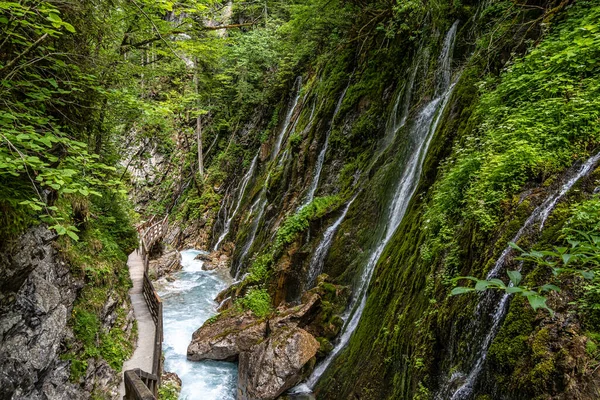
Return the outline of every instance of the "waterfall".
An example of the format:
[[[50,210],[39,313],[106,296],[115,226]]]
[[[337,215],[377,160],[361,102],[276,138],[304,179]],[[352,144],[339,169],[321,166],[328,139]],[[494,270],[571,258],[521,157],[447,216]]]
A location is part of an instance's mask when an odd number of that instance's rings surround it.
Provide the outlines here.
[[[292,103],[292,105],[289,109],[285,120],[281,130],[277,138],[272,154],[272,158],[275,159],[279,152],[285,135],[287,131],[294,111],[297,105],[299,100],[302,82],[302,76],[297,76],[294,86],[296,89],[296,94]]]
[[[402,220],[418,184],[423,164],[432,138],[438,126],[453,91],[455,84],[450,84],[450,71],[452,47],[455,39],[458,20],[448,32],[445,38],[439,64],[441,71],[438,76],[442,78],[442,86],[438,85],[436,89],[436,97],[423,108],[411,126],[407,145],[410,147],[410,153],[396,186],[393,198],[387,212],[387,223],[378,244],[372,252],[362,272],[356,294],[347,310],[343,316],[345,323],[337,343],[334,348],[323,361],[315,369],[305,385],[298,387],[295,391],[302,392],[313,388],[330,364],[349,341],[359,322],[366,303],[368,286],[374,270],[386,246],[393,236],[397,228]],[[438,95],[438,89],[443,89]]]
[[[490,315],[492,315],[492,325],[481,345],[477,358],[471,370],[468,374],[463,384],[451,395],[451,400],[464,400],[469,398],[473,393],[474,388],[478,378],[484,366],[488,351],[491,344],[497,333],[507,311],[510,297],[510,293],[504,293],[501,299],[495,306],[495,308]],[[540,205],[537,206],[511,241],[516,243],[534,224],[539,223],[538,232],[541,232],[548,217],[558,202],[572,187],[576,183],[584,176],[588,174],[600,159],[600,152],[587,160],[579,169],[558,191],[551,195]],[[494,266],[486,276],[487,280],[497,277],[499,273],[505,266],[509,254],[514,250],[508,245],[497,260]],[[475,312],[474,321],[480,321],[484,316],[484,308],[483,304],[488,300],[486,295],[479,303]],[[440,393],[437,398],[441,400],[448,397]],[[521,269],[522,263],[519,263],[518,270]]]
[[[452,60],[450,56],[453,50],[457,30],[459,21],[457,19],[454,23],[447,34],[443,44],[442,50],[438,60],[438,67],[436,79],[437,80],[436,95],[439,95],[445,91],[450,86],[451,78],[451,64]]]
[[[325,142],[318,156],[315,171],[311,185],[309,189],[307,197],[303,204],[300,207],[300,209],[310,203],[314,198],[315,193],[318,187],[319,182],[325,157],[328,147],[328,143],[331,132],[332,132],[335,121],[341,107],[342,103],[350,84],[350,80],[347,85],[343,91],[337,103],[331,120],[330,125],[325,138]]]
[[[223,231],[216,243],[213,249],[213,252],[217,250],[220,244],[229,233],[232,220],[236,215],[239,210],[245,192],[248,184],[253,175],[256,168],[257,163],[260,152],[260,149],[252,161],[249,169],[243,178],[237,196],[237,203],[234,210],[231,214],[227,219],[225,223]]]
[[[252,214],[258,209],[259,211],[256,218],[253,219],[252,223],[250,236],[243,249],[236,267],[235,278],[237,280],[241,271],[241,265],[245,260],[254,241],[267,204],[267,198],[266,193],[270,176],[270,172],[266,179],[258,198],[255,202],[251,207],[250,212]]]
[[[404,86],[402,90],[399,90],[391,113],[386,125],[386,131],[385,136],[380,146],[382,150],[389,146],[399,129],[403,127],[407,122],[412,98],[412,94],[416,77],[421,60],[420,55],[420,49],[417,53],[416,59],[409,72],[410,73],[408,82]],[[400,117],[398,119],[398,114],[401,102],[402,104],[402,109]]]
[[[312,287],[317,276],[321,273],[325,258],[333,241],[333,239],[341,223],[343,222],[350,207],[358,195],[357,193],[347,204],[339,218],[323,233],[323,238],[316,249],[310,263],[308,277],[306,283],[306,287]]]

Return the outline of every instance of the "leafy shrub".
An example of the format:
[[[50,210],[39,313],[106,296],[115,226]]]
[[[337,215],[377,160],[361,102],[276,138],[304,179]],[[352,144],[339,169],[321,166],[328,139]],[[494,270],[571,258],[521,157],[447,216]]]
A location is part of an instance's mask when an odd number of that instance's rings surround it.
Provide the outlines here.
[[[260,318],[266,317],[268,315],[272,312],[271,299],[269,294],[266,289],[253,289],[248,292],[244,297],[239,300],[239,304],[240,304],[245,308],[251,310],[254,314]]]

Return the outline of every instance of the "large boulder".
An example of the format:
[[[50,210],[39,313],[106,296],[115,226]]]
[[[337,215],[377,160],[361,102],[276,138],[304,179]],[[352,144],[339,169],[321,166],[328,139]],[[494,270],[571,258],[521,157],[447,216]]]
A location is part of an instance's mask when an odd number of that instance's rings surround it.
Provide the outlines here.
[[[150,261],[150,264],[149,268],[151,272],[156,278],[160,278],[171,274],[181,269],[181,255],[176,249],[171,249],[166,251],[159,257]]]
[[[292,328],[282,328],[261,343],[256,345],[249,351],[241,353],[239,360],[238,389],[238,400],[266,400],[275,399],[287,390],[299,383],[310,371],[314,365],[315,356],[319,348],[319,342],[310,334],[301,328],[296,327]]]
[[[187,350],[187,358],[192,361],[197,361],[207,359],[232,361],[237,360],[239,354],[244,351],[248,351],[251,347],[264,339],[267,333],[267,322],[263,319],[259,319],[253,315],[251,311],[246,311],[241,313],[235,312],[231,312],[221,315],[215,320],[209,320],[193,334],[191,342]]]

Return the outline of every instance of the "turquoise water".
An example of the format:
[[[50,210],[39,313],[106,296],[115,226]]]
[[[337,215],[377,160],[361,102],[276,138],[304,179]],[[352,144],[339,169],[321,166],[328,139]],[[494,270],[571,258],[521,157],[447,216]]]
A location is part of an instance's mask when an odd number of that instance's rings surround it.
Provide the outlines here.
[[[165,356],[165,371],[174,372],[182,379],[182,391],[179,399],[194,400],[232,400],[236,399],[237,377],[237,365],[233,363],[212,361],[190,362],[186,358],[187,347],[191,340],[192,334],[209,318],[217,313],[214,299],[219,292],[227,286],[227,277],[219,272],[202,270],[202,261],[193,260],[202,251],[194,250],[186,250],[181,252],[183,269],[173,275],[174,281],[170,282],[163,279],[158,285],[158,290],[163,302],[164,336],[163,349]]]

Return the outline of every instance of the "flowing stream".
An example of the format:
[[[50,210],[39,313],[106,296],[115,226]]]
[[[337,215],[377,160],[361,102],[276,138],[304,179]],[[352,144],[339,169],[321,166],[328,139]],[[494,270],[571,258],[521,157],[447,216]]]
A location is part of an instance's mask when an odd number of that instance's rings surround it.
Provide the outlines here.
[[[256,168],[257,163],[260,152],[259,150],[252,162],[249,169],[242,179],[240,189],[237,194],[237,202],[235,208],[231,214],[227,219],[225,223],[223,231],[216,243],[212,251],[216,251],[221,243],[229,233],[232,220],[236,215],[240,207],[245,192],[248,184],[253,175]]]
[[[397,228],[402,220],[418,184],[422,168],[430,142],[437,128],[454,88],[454,84],[451,84],[451,57],[458,25],[458,20],[453,25],[446,35],[438,63],[437,86],[434,99],[423,108],[411,125],[408,135],[406,145],[409,149],[408,160],[401,166],[403,170],[397,183],[391,203],[387,211],[387,223],[381,238],[371,254],[364,268],[353,299],[351,303],[343,317],[345,323],[337,343],[334,348],[325,359],[315,369],[306,383],[294,389],[295,392],[302,392],[311,391],[330,364],[349,341],[359,322],[366,303],[368,286],[374,270],[385,248],[393,236]]]
[[[310,263],[308,278],[306,282],[306,288],[311,288],[315,282],[316,278],[322,271],[325,259],[331,246],[336,233],[339,227],[345,218],[350,207],[358,195],[357,193],[345,206],[342,213],[336,221],[329,227],[326,230],[323,234],[323,238],[316,249]]]
[[[500,325],[508,309],[510,294],[504,293],[498,302],[494,304],[486,293],[476,307],[474,321],[480,321],[487,310],[486,304],[493,304],[491,313],[492,323],[490,328],[481,344],[477,357],[471,369],[464,379],[463,384],[451,395],[450,400],[465,400],[472,396],[476,383],[485,363],[490,345],[498,332]],[[539,223],[538,232],[542,230],[547,219],[558,202],[582,177],[588,174],[600,159],[600,152],[587,160],[560,188],[535,209],[510,242],[517,242],[534,224]],[[513,250],[511,246],[507,246],[502,253],[486,277],[488,279],[496,278],[506,265],[507,258]],[[441,399],[449,398],[443,390],[436,398]],[[448,383],[452,384],[453,380],[462,376],[455,373]],[[519,263],[517,270],[521,269],[522,263]]]
[[[305,201],[300,208],[302,208],[310,203],[314,198],[319,182],[325,157],[328,147],[329,138],[334,126],[335,120],[338,114],[342,104],[345,96],[350,84],[350,80],[346,86],[337,102],[335,110],[331,120],[329,128],[327,132],[324,144],[318,156],[315,171],[311,185],[309,189],[307,197]]]
[[[159,294],[163,300],[164,336],[163,349],[165,356],[165,371],[175,372],[182,379],[182,390],[179,399],[192,400],[236,400],[237,376],[237,365],[233,363],[213,361],[190,362],[186,359],[187,347],[191,340],[192,335],[207,319],[216,314],[217,305],[213,300],[219,292],[227,286],[229,278],[225,273],[214,271],[202,271],[203,262],[194,259],[202,251],[194,250],[186,250],[181,252],[183,269],[172,276],[176,279],[172,282],[161,280]]]

